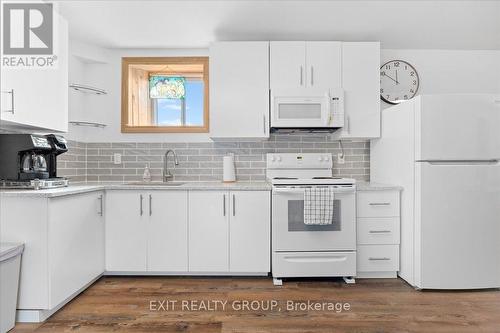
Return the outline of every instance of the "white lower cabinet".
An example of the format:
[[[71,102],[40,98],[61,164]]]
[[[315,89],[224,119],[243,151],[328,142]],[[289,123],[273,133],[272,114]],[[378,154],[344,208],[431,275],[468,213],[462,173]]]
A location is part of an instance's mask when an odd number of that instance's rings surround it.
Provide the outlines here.
[[[158,191],[146,192],[130,190],[117,190],[115,191],[108,191],[106,204],[107,208],[106,221],[106,271],[111,272],[162,272],[171,271],[183,272],[187,270],[187,191]]]
[[[230,272],[270,272],[270,192],[266,191],[259,192],[255,191],[239,191],[237,192],[230,192],[230,207],[229,230],[229,251],[230,255],[229,268]]]
[[[189,272],[223,272],[246,273],[266,273],[270,271],[270,191],[190,191],[189,196]]]
[[[149,220],[147,230],[147,265],[148,271],[161,271],[184,272],[188,270],[188,233],[187,198],[188,194],[187,191],[155,191],[147,195],[147,201]]]
[[[49,200],[49,206],[48,247],[50,286],[50,302],[49,307],[53,308],[63,301],[70,295],[77,291],[102,273],[104,269],[104,231],[103,204],[104,196],[103,192],[82,195],[53,198]]]
[[[106,242],[106,271],[146,271],[147,267],[147,230],[146,219],[144,215],[144,193],[136,191],[108,191],[106,198]]]
[[[399,190],[371,190],[367,191],[358,191],[357,196],[357,277],[362,278],[395,278],[399,269],[400,220],[400,211]]]
[[[229,238],[229,230],[228,228],[229,216],[228,192],[214,191],[191,191],[189,194],[189,271],[196,272],[224,272],[229,270],[229,250],[228,246]]]
[[[104,267],[104,191],[49,198],[45,197],[21,197],[0,195],[0,242],[20,242],[25,244],[25,250],[22,256],[18,303],[19,317],[21,321],[42,321],[67,302],[90,283],[102,274]]]
[[[142,272],[171,273],[245,273],[264,274],[270,271],[270,191],[221,191],[205,190],[201,191],[161,190],[147,192],[134,190],[111,190],[106,193],[106,272],[111,273],[138,273]]]

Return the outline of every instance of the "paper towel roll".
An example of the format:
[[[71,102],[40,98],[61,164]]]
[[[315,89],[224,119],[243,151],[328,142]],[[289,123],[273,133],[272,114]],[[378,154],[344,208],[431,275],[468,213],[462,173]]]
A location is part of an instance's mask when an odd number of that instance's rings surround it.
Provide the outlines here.
[[[223,157],[223,182],[236,182],[235,171],[234,156],[235,155],[231,154]]]

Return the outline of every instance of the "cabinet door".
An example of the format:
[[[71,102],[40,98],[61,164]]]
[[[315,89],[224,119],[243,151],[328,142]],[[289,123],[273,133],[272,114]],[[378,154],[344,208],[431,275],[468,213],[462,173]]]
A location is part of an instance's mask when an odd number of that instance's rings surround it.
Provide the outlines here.
[[[342,84],[342,71],[342,42],[306,42],[306,64],[307,72],[305,76],[307,78],[306,85],[308,87],[321,89],[325,91],[334,88],[339,88]]]
[[[210,109],[211,115],[210,130],[212,138],[269,138],[269,42],[216,42],[210,48]]]
[[[228,246],[229,239],[228,230],[229,208],[229,193],[224,191],[189,191],[189,271],[194,272],[227,272],[229,269],[229,251]]]
[[[271,91],[277,89],[292,89],[305,87],[306,83],[306,60],[305,62],[306,53],[305,42],[301,41],[291,42],[285,42],[279,41],[277,42],[270,42],[270,85]]]
[[[229,225],[230,235],[230,272],[244,272],[249,273],[256,272],[265,273],[270,271],[270,192],[268,191],[235,191],[230,193],[230,221]]]
[[[344,102],[346,122],[341,134],[343,138],[373,138],[380,137],[380,80],[379,76],[380,56],[380,44],[377,42],[348,42],[343,44],[343,88],[345,92],[345,98]]]
[[[54,51],[57,56],[57,66],[53,68],[41,68],[11,69],[2,66],[1,87],[2,95],[0,128],[23,128],[33,130],[33,128],[59,132],[66,132],[68,128],[68,29],[66,20],[54,11]]]
[[[108,191],[106,195],[106,234],[106,271],[140,271],[142,272],[147,270],[147,218],[146,195],[140,192],[126,190],[128,191]]]
[[[83,287],[104,272],[104,226],[102,216],[100,215],[101,209],[100,199],[104,192],[94,192],[49,199],[48,258],[49,267],[50,295],[49,308],[53,308],[68,297]]]
[[[148,250],[147,261],[148,271],[159,271],[186,272],[188,269],[188,220],[187,191],[154,191],[147,195],[148,205],[147,215],[149,216],[147,246]]]

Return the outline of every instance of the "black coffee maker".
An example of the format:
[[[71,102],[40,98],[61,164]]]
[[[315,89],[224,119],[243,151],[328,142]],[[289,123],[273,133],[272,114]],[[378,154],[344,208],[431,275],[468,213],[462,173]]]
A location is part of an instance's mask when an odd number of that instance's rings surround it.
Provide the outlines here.
[[[40,180],[48,180],[57,178],[57,156],[67,151],[67,142],[62,136],[54,135],[18,134],[0,134],[0,180],[10,181],[27,182],[37,179]]]

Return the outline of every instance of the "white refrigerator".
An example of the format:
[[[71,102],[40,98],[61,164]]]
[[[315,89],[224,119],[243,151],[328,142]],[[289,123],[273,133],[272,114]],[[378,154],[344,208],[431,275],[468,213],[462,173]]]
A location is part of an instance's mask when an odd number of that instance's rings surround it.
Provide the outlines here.
[[[382,111],[381,138],[371,141],[371,181],[400,185],[404,188],[401,195],[401,251],[399,276],[418,289],[472,289],[500,287],[500,95],[488,94],[450,94],[446,95],[423,95]]]

